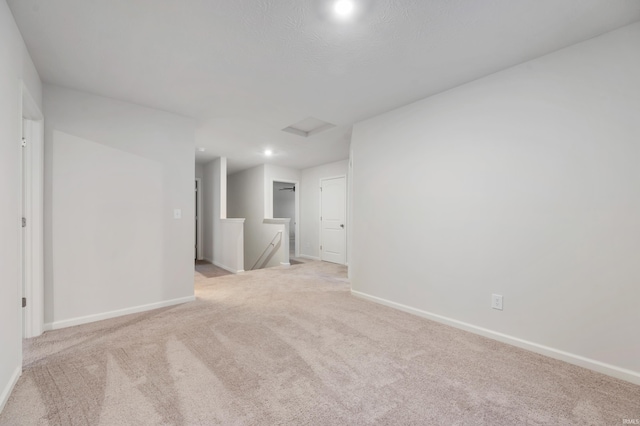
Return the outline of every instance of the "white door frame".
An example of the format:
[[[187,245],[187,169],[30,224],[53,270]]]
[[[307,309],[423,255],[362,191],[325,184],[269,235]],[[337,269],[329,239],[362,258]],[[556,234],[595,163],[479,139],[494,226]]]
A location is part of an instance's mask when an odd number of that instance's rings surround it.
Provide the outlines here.
[[[319,208],[318,217],[321,217],[322,213],[322,185],[323,181],[341,178],[345,178],[345,265],[349,265],[349,253],[347,233],[349,228],[348,207],[349,194],[348,193],[348,176],[344,174],[340,175],[319,178]],[[319,225],[319,242],[320,244],[319,250],[320,260],[323,261],[323,251],[320,247],[324,246],[323,245],[322,236],[323,235],[322,228],[322,220],[320,220]]]
[[[196,256],[197,260],[203,260],[203,246],[202,213],[202,178],[194,178],[197,186],[196,190],[197,208],[196,214],[197,220],[196,224],[197,226],[196,232],[197,236],[196,246],[197,250]]]
[[[270,182],[268,193],[268,202],[270,207],[268,210],[270,213],[271,219],[273,219],[273,212],[274,208],[273,203],[273,186],[275,182],[280,182],[295,185],[296,190],[294,191],[295,197],[295,225],[294,223],[295,237],[294,239],[295,243],[295,251],[294,256],[299,258],[300,254],[300,236],[299,227],[300,219],[299,198],[300,186],[299,181],[288,179],[272,178]]]
[[[26,306],[23,310],[22,336],[26,338],[42,335],[44,324],[44,243],[43,239],[44,213],[44,117],[37,104],[22,81],[21,81],[21,134],[27,141],[21,152],[21,200],[21,214],[26,220],[26,226],[23,231],[25,236],[20,239],[20,252],[23,259],[20,288],[20,294],[26,298]]]

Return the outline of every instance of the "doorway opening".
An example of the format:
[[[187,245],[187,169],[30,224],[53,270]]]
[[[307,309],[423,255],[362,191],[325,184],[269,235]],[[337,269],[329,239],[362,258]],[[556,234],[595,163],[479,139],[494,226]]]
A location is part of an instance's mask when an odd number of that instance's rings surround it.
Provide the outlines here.
[[[197,261],[203,259],[202,236],[202,182],[200,178],[195,178],[195,211],[195,235],[194,258]]]
[[[298,226],[299,204],[299,199],[298,182],[275,180],[272,183],[272,199],[273,213],[272,218],[287,218],[291,219],[289,227],[290,230],[289,241],[290,258],[294,258],[299,256],[299,230]]]
[[[20,211],[21,222],[20,255],[21,276],[19,292],[22,296],[22,334],[23,338],[35,337],[43,333],[44,327],[44,187],[44,125],[43,116],[38,106],[23,84],[22,89],[22,118],[20,163],[20,192],[21,196]]]

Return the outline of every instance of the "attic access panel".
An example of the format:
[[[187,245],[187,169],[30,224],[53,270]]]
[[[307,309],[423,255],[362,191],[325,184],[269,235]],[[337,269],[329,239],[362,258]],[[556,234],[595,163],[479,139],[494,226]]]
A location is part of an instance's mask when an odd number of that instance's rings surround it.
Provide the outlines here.
[[[313,117],[309,117],[302,120],[283,129],[283,131],[305,137],[308,137],[313,135],[335,127],[335,125]]]

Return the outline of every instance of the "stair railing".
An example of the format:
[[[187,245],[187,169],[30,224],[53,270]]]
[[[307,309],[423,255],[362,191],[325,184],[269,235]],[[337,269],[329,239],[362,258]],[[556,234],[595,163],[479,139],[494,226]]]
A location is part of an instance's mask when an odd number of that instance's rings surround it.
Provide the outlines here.
[[[276,241],[278,238],[282,239],[282,235],[283,231],[281,230],[276,233],[276,234],[268,245],[263,252],[256,261],[251,270],[255,270],[260,261],[268,251],[273,249],[276,245]]]

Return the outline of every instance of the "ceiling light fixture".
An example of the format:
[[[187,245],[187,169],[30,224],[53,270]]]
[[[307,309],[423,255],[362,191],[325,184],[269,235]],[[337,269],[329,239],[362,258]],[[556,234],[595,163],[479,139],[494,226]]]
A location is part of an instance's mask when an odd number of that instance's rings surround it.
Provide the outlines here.
[[[206,150],[206,148],[202,147],[198,147],[197,150],[199,152],[205,152]]]
[[[347,17],[353,13],[355,6],[352,0],[337,0],[334,5],[334,11],[338,16],[343,17]]]
[[[264,155],[268,157],[271,156],[272,156],[273,152],[271,151],[273,150],[267,149],[264,151]]]

